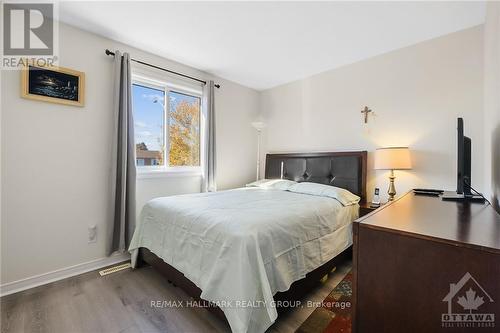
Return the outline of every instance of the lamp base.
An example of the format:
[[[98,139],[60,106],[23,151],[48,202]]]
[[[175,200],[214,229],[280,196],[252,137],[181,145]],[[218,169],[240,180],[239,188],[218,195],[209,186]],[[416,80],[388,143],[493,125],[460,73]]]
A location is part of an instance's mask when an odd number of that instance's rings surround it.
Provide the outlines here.
[[[389,196],[388,201],[394,201],[396,193],[396,191],[394,183],[395,178],[394,174],[394,170],[391,170],[391,173],[389,177],[390,182],[388,190],[388,192],[387,192]]]

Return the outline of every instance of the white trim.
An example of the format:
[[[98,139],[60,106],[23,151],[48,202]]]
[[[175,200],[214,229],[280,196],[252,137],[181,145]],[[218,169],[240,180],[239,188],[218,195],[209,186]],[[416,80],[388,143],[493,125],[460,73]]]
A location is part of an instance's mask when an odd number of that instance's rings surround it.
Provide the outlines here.
[[[200,167],[194,167],[192,168],[180,168],[179,170],[175,170],[175,168],[167,168],[144,170],[140,170],[138,167],[137,179],[163,178],[191,177],[202,177],[202,171]]]
[[[105,257],[80,264],[37,275],[16,281],[11,282],[0,285],[0,296],[4,296],[43,285],[53,282],[85,273],[124,261],[130,260],[130,253],[119,253],[109,257]]]

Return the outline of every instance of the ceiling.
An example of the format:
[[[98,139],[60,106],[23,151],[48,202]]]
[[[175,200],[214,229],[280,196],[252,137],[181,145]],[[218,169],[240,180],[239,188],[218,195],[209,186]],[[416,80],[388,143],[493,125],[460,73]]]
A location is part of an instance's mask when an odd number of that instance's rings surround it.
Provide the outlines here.
[[[262,90],[365,59],[420,42],[484,23],[485,2],[154,2],[136,1],[122,2],[60,2],[60,19],[67,23],[138,48],[185,64],[255,89]]]

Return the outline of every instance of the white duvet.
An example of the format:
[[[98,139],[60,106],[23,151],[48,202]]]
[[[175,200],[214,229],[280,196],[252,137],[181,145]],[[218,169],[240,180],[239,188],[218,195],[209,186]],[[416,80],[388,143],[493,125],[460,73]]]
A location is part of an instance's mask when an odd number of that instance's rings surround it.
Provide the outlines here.
[[[278,318],[272,297],[277,291],[287,291],[292,283],[328,261],[352,244],[351,223],[358,215],[358,205],[342,206],[336,199],[273,189],[244,188],[236,190],[158,198],[151,200],[143,209],[130,246],[130,252],[144,246],[182,273],[202,290],[201,298],[217,303],[224,312],[233,332],[263,332]]]

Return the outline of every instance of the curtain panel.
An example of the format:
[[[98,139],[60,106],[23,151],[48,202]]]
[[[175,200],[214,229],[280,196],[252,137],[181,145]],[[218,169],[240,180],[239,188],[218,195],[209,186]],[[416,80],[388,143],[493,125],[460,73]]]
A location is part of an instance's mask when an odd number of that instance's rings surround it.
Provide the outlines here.
[[[109,233],[109,237],[108,256],[117,251],[123,252],[126,251],[131,240],[135,228],[136,210],[136,172],[134,127],[132,107],[131,70],[129,54],[116,51],[114,62],[114,137],[112,159],[112,167],[111,182],[112,198],[111,202],[112,208],[112,218]]]
[[[216,126],[214,93],[215,89],[214,81],[210,80],[207,83],[204,88],[204,100],[203,109],[205,117],[205,129],[204,134],[205,138],[204,143],[204,158],[203,169],[202,192],[213,192],[217,190],[216,181]]]

